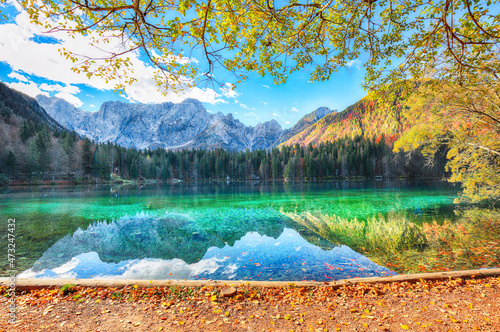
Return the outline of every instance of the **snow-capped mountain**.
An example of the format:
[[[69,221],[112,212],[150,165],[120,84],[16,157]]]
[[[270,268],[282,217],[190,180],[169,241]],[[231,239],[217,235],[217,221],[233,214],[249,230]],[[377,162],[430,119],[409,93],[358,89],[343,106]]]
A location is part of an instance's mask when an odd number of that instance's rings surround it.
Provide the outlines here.
[[[36,99],[41,106],[58,122],[63,126],[79,134],[100,142],[112,142],[126,147],[179,149],[184,148],[203,148],[207,149],[222,148],[239,151],[244,150],[267,149],[274,146],[282,136],[283,131],[280,125],[274,120],[253,126],[246,126],[230,114],[225,117],[222,113],[210,114],[200,102],[194,99],[187,99],[180,103],[176,104],[170,102],[159,104],[135,104],[112,101],[103,103],[98,112],[89,112],[81,110],[62,99],[40,95]]]

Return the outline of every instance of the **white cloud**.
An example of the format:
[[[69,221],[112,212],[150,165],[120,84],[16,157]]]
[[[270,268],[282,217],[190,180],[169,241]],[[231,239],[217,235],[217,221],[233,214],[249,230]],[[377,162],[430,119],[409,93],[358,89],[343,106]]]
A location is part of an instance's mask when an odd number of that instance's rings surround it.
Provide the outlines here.
[[[60,92],[56,94],[55,97],[63,99],[74,105],[76,108],[83,106],[83,102],[77,97],[72,94],[65,92]]]
[[[10,83],[8,84],[10,88],[14,89],[33,97],[37,95],[42,94],[48,96],[48,93],[44,92],[43,91],[39,89],[38,85],[32,82],[28,83],[24,83],[18,82],[20,83]]]
[[[255,109],[254,107],[250,107],[245,104],[241,103],[239,103],[240,107],[246,110],[249,110],[254,111]]]
[[[288,124],[286,125],[290,124],[290,121],[286,121],[285,124]]]
[[[239,94],[234,88],[233,90],[233,84],[229,83],[225,83],[225,86],[221,88],[221,92],[224,97],[229,98],[235,98],[240,95]]]
[[[350,68],[350,67],[355,66],[359,71],[361,62],[357,59],[353,60],[351,60],[346,63],[346,66]]]
[[[271,89],[268,85],[262,85],[264,88]]]
[[[281,116],[274,112],[273,114],[272,112],[272,116],[276,117],[281,118]]]
[[[41,90],[53,92],[53,91],[62,92],[69,94],[76,94],[80,92],[80,90],[78,87],[71,85],[67,85],[63,86],[59,84],[51,84],[51,85],[44,83],[42,83],[39,87]]]
[[[234,114],[238,115],[239,113],[238,112],[234,112]]]
[[[299,112],[299,110],[297,108],[293,107],[289,110],[292,112]]]
[[[263,102],[263,106],[264,104],[265,106],[269,103],[267,102]]]
[[[16,72],[13,72],[9,74],[8,77],[15,79],[19,81],[26,82],[28,82],[28,79],[24,76]]]
[[[38,44],[32,38],[43,33],[40,27],[31,23],[30,24],[28,15],[23,11],[15,17],[16,24],[11,23],[0,25],[0,42],[5,46],[0,49],[0,58],[6,62],[16,71],[21,70],[30,75],[34,75],[56,81],[62,81],[68,83],[90,83],[84,75],[79,75],[71,70],[71,62],[64,60],[57,50],[62,46],[69,48],[68,46],[80,46],[80,48],[74,47],[70,49],[79,49],[83,53],[88,54],[88,47],[85,47],[84,38],[78,36],[73,40],[67,37],[62,45],[56,44]],[[100,88],[103,89],[109,88],[100,82]],[[58,35],[58,37],[65,37],[65,35]],[[96,80],[95,84],[99,84]]]
[[[259,119],[258,115],[253,112],[249,112],[249,113],[244,114],[244,116],[248,116],[255,117],[258,121]]]
[[[77,101],[75,96],[69,97],[81,91],[74,85],[83,84],[102,91],[112,90],[119,83],[120,79],[110,80],[107,84],[103,78],[93,76],[89,79],[85,74],[78,74],[71,70],[73,63],[63,58],[59,52],[61,48],[72,50],[90,57],[101,57],[106,55],[106,51],[118,52],[124,48],[119,39],[113,40],[106,44],[90,45],[92,34],[85,36],[77,34],[73,38],[65,33],[54,34],[50,36],[57,38],[59,44],[37,43],[34,39],[35,35],[43,35],[43,27],[33,24],[25,11],[21,11],[15,18],[15,23],[0,24],[0,33],[0,59],[10,65],[14,72],[11,77],[21,80],[23,79],[15,73],[21,71],[27,74],[60,83],[53,86],[46,84],[37,88],[34,83],[23,87],[31,96],[41,90],[64,93],[64,97]],[[132,52],[123,56],[129,57],[134,71],[133,76],[138,80],[126,87],[126,92],[123,97],[132,102],[155,103],[170,101],[179,102],[187,98],[196,98],[202,102],[214,105],[220,103],[227,103],[227,99],[235,98],[238,94],[228,82],[218,91],[207,88],[198,88],[186,89],[179,94],[171,92],[165,95],[158,88],[154,80],[155,68],[141,60],[139,52]],[[183,59],[179,62],[187,61],[196,62],[195,59]]]
[[[0,4],[0,7],[5,7],[8,5],[6,4],[11,5],[15,7],[17,11],[19,11],[23,9],[21,5],[20,5],[18,1],[12,0],[7,0],[5,4],[4,3]]]
[[[228,103],[228,101],[222,98],[224,97],[212,89],[206,88],[203,89],[196,87],[178,94],[172,92],[164,95],[159,92],[156,94],[151,92],[158,89],[153,80],[144,79],[140,84],[141,88],[139,89],[135,88],[131,91],[127,87],[127,99],[132,102],[151,103],[159,103],[169,101],[176,103],[180,102],[188,98],[194,98],[203,103],[214,105],[221,103]]]

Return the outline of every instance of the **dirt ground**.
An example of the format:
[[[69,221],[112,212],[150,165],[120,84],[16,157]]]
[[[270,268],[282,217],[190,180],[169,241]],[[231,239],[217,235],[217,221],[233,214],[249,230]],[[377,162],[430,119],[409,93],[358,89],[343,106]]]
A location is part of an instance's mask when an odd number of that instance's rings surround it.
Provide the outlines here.
[[[16,323],[9,323],[8,288],[1,287],[0,311],[0,331],[232,331],[437,331],[500,331],[500,277],[490,277],[482,279],[468,279],[452,278],[438,281],[400,282],[369,284],[357,284],[336,288],[324,286],[310,287],[257,287],[248,285],[211,287],[186,287],[180,286],[145,288],[133,287],[113,288],[68,287],[54,289],[45,289],[15,295]]]

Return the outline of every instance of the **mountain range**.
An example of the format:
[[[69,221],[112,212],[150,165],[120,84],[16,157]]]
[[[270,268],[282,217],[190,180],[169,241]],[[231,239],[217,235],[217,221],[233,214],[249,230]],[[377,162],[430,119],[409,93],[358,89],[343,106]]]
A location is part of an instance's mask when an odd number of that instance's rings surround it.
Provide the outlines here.
[[[345,137],[354,137],[360,135],[368,138],[385,136],[387,142],[395,141],[400,134],[411,126],[410,122],[402,116],[401,110],[402,98],[396,96],[391,104],[379,104],[368,96],[340,112],[322,107],[306,115],[291,128],[283,130],[279,123],[274,120],[258,124],[254,127],[245,125],[231,114],[209,113],[197,99],[187,99],[177,104],[169,102],[158,104],[135,104],[116,101],[103,102],[98,112],[90,112],[79,109],[63,99],[39,95],[34,99],[0,83],[0,108],[8,110],[17,116],[36,122],[46,123],[50,128],[73,130],[78,134],[99,142],[111,142],[122,146],[143,149],[163,148],[173,150],[186,149],[214,149],[219,148],[236,151],[269,149],[281,145],[315,145]]]
[[[150,148],[183,149],[183,148],[210,149],[220,148],[238,151],[268,149],[283,143],[312,124],[333,111],[325,107],[319,109],[303,117],[296,125],[289,129],[283,130],[277,121],[273,120],[259,124],[254,127],[245,125],[229,113],[225,116],[219,112],[215,114],[209,113],[197,99],[187,99],[180,103],[176,104],[169,102],[158,104],[134,104],[115,101],[104,102],[98,112],[89,112],[77,108],[63,99],[38,95],[36,99],[52,118],[69,130],[73,130],[78,134],[92,139],[99,142],[111,142],[126,147],[132,147],[141,149]]]

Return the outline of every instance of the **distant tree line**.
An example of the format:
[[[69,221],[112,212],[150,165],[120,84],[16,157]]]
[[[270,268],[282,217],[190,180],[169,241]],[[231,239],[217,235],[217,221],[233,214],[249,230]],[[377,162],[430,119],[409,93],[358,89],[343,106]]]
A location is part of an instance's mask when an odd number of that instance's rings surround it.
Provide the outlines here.
[[[284,146],[267,151],[262,150],[238,152],[221,149],[207,150],[190,150],[168,151],[164,149],[144,149],[126,148],[110,143],[97,143],[85,138],[81,138],[74,132],[52,130],[44,124],[37,124],[28,120],[12,121],[5,118],[0,124],[0,170],[3,180],[14,179],[41,179],[50,180],[96,178],[107,180],[114,178],[133,179],[155,179],[165,181],[173,179],[190,180],[231,179],[241,180],[256,179],[291,179],[302,180],[350,178],[362,177],[366,178],[383,177],[443,177],[446,160],[445,151],[437,154],[432,161],[426,160],[419,151],[394,153],[391,142],[383,137],[368,139],[361,137],[339,139],[334,142],[326,142],[315,146],[311,144],[305,147],[298,144],[291,146]]]

